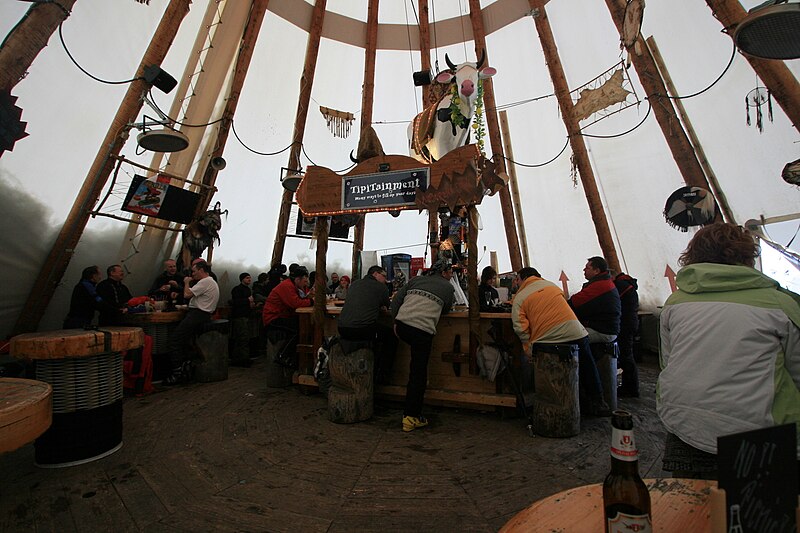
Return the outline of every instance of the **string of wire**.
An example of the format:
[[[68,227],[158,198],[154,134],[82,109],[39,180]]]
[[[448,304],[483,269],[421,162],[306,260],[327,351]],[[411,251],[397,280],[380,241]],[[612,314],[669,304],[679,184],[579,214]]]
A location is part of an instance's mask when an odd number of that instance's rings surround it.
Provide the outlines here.
[[[79,70],[92,79],[105,84],[116,85],[131,83],[131,82],[145,79],[142,77],[136,77],[131,79],[119,81],[111,81],[102,79],[90,73],[79,64],[70,52],[63,37],[62,26],[63,22],[58,26],[58,30],[60,41],[65,52],[69,58]]]

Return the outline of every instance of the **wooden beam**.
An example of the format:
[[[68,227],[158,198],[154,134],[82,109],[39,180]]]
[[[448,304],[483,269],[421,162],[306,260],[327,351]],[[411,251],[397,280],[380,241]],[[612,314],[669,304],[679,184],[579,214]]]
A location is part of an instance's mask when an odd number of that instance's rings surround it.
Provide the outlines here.
[[[371,127],[373,115],[375,69],[377,44],[379,0],[369,0],[367,23],[367,39],[365,51],[364,79],[362,93],[362,108],[360,133],[363,134],[366,128]],[[362,275],[359,269],[361,252],[363,248],[366,216],[362,216],[354,228],[354,241],[351,260],[352,266],[351,272],[353,281]]]
[[[496,109],[496,105],[491,78],[483,80],[483,89],[484,109],[492,152],[492,159],[505,170],[505,162],[503,149]],[[506,186],[499,191],[499,198],[503,217],[508,248],[512,269],[516,271],[522,268],[522,259],[520,251],[518,234],[515,222],[513,206],[510,193]],[[484,24],[479,0],[469,0],[470,12],[476,56],[480,57],[481,53],[486,52],[484,66],[489,66],[489,55],[486,46]]]
[[[524,220],[521,205],[521,200],[519,191],[517,174],[514,159],[513,149],[508,122],[507,111],[503,110],[499,114],[502,133],[504,141],[504,150],[508,154],[509,164],[507,169],[509,176],[509,186],[512,199],[517,227],[519,231],[519,237],[521,248],[522,259],[526,267],[531,265]]]
[[[800,130],[800,85],[795,77],[783,61],[760,59],[742,54],[776,100],[796,129]],[[707,5],[711,8],[714,17],[719,20],[726,32],[732,36],[733,30],[747,14],[738,0],[706,0]]]
[[[66,220],[35,281],[14,328],[14,334],[35,331],[53,295],[65,272],[88,221],[91,212],[114,166],[114,156],[119,154],[128,137],[129,125],[135,121],[143,104],[141,96],[153,86],[143,79],[144,68],[149,65],[161,65],[188,10],[191,0],[171,0],[138,67],[135,81],[131,82]]]
[[[252,0],[251,8],[247,23],[244,29],[234,71],[233,78],[228,96],[219,126],[214,150],[211,156],[211,160],[217,157],[222,157],[235,113],[250,64],[260,29],[270,0]],[[195,212],[195,219],[208,209],[215,189],[211,190],[201,190],[201,199],[198,203]],[[203,185],[210,187],[214,187],[219,170],[211,167],[210,160],[202,180]]]
[[[42,49],[47,46],[48,40],[59,25],[69,17],[76,0],[61,0],[57,2],[37,2],[32,5],[23,17],[7,36],[0,50],[0,89],[5,89],[9,91],[24,78],[30,66]]]
[[[327,0],[316,0],[313,11],[311,28],[309,34],[303,72],[300,81],[300,93],[298,99],[295,123],[287,168],[297,171],[300,167],[300,156],[313,83],[321,36],[321,32],[325,17]],[[277,224],[276,235],[273,247],[271,265],[280,264],[282,261],[293,195],[292,191],[284,190],[282,196],[280,209]]]
[[[478,258],[478,211],[474,205],[469,205],[467,209],[468,220],[467,265],[467,286],[469,322],[469,373],[475,375],[479,373],[477,362],[477,353],[480,342],[480,298],[478,284],[477,262]]]
[[[673,105],[667,94],[667,90],[656,65],[640,33],[636,38],[637,43],[630,48],[630,58],[638,75],[639,80],[647,95],[654,114],[686,185],[699,187],[711,190],[689,139],[682,127]],[[626,4],[625,0],[605,0],[618,31],[622,33]]]
[[[533,18],[537,29],[548,69],[553,83],[561,114],[569,136],[569,140],[583,187],[602,253],[611,268],[621,272],[619,261],[597,186],[585,143],[581,133],[579,124],[574,115],[574,105],[546,11],[541,5],[536,11]],[[530,0],[531,8],[535,10],[537,2]]]
[[[706,156],[701,143],[695,132],[681,99],[675,99],[674,103],[690,141],[693,146],[710,186],[711,191],[715,197],[725,221],[735,223],[735,218],[717,178]],[[651,36],[645,39],[671,97],[679,96],[654,38]]]
[[[419,43],[421,62],[421,69],[424,71],[431,71],[430,50],[430,32],[429,9],[428,0],[418,0],[419,26]],[[439,232],[438,211],[428,211],[428,227],[429,243],[431,254],[431,264],[435,262],[438,256],[439,242],[438,236]],[[423,108],[431,103],[432,95],[432,85],[422,85],[423,104]]]

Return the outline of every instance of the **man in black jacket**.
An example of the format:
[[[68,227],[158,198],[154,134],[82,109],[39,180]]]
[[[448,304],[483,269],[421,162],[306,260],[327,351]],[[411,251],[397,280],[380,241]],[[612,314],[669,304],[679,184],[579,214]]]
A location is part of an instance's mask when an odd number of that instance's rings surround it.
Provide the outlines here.
[[[175,301],[176,304],[183,304],[184,300],[182,296],[182,292],[183,276],[178,272],[176,260],[172,259],[168,259],[164,261],[164,270],[154,281],[148,293],[148,295],[157,300],[166,300]]]
[[[107,267],[107,278],[97,284],[96,291],[99,296],[111,306],[100,310],[99,323],[100,326],[115,326],[122,325],[122,315],[127,313],[127,304],[131,297],[130,289],[121,282],[125,276],[125,272],[119,264]]]
[[[376,265],[369,268],[366,276],[353,282],[348,289],[347,298],[338,319],[338,326],[339,336],[345,340],[364,340],[373,341],[373,350],[375,357],[375,380],[379,383],[383,383],[389,375],[393,362],[398,342],[393,330],[389,325],[377,322],[381,311],[387,312],[390,304],[389,293],[386,283],[386,271],[381,267]]]
[[[81,279],[74,288],[72,293],[69,310],[63,324],[63,329],[83,328],[91,325],[94,318],[94,314],[96,310],[108,313],[113,313],[118,310],[103,300],[102,297],[97,294],[96,287],[101,278],[100,269],[94,265],[83,269]]]
[[[579,320],[589,334],[589,343],[607,343],[615,340],[620,331],[621,305],[619,294],[608,270],[608,265],[604,258],[595,256],[588,259],[584,269],[584,275],[588,282],[583,285],[582,290],[575,294],[569,299],[569,303]]]
[[[247,272],[239,274],[240,284],[231,290],[231,322],[232,352],[230,356],[230,361],[232,366],[251,367],[249,348],[250,332],[249,322],[252,310],[255,306],[254,298],[250,286],[252,279],[251,275]]]

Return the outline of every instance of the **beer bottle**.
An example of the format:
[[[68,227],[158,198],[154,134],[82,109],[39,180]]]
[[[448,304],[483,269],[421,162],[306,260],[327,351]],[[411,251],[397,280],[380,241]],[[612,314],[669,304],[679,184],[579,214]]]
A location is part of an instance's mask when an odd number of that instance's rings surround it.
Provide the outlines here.
[[[639,475],[638,462],[638,453],[635,443],[633,429],[633,419],[629,412],[622,410],[615,410],[612,415],[612,433],[610,450],[611,458],[611,470],[603,483],[604,520],[606,533],[626,532],[648,533],[652,532],[651,505],[648,489]]]

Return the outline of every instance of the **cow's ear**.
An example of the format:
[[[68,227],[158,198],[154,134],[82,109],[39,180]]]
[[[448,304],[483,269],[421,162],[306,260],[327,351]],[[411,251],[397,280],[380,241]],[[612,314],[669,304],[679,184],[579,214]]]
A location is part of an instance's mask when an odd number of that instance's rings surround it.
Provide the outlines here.
[[[486,79],[491,77],[495,75],[497,71],[496,70],[495,68],[491,67],[485,67],[479,71],[479,78],[482,79]]]
[[[454,74],[449,71],[443,71],[436,76],[436,81],[443,84],[450,83],[453,78],[454,78]]]

